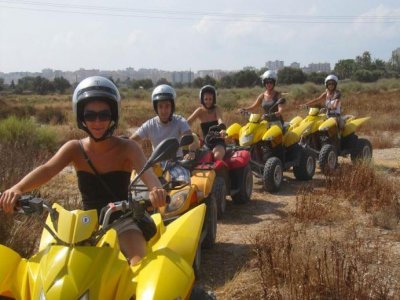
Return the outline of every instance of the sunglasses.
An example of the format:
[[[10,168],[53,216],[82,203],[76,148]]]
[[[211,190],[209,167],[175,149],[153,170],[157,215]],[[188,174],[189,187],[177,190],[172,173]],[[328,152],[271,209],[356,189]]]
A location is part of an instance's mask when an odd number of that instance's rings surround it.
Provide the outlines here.
[[[84,121],[91,122],[93,122],[97,120],[97,119],[100,121],[110,121],[111,119],[111,111],[109,110],[96,111],[86,110],[83,115]]]

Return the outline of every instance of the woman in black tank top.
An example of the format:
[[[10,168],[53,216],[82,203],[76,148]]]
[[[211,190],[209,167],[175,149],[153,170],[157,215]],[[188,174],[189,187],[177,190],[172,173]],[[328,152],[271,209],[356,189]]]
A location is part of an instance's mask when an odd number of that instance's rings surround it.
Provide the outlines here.
[[[199,98],[201,106],[194,111],[187,119],[188,122],[191,126],[197,118],[200,122],[200,126],[202,131],[202,137],[204,141],[206,146],[212,150],[214,155],[214,159],[218,160],[222,160],[225,154],[225,144],[224,137],[226,128],[223,123],[222,118],[222,113],[219,108],[216,104],[216,91],[214,87],[209,85],[206,85],[200,89]],[[217,130],[210,130],[214,125],[219,125]]]
[[[29,173],[19,182],[0,195],[0,208],[7,212],[12,212],[16,201],[22,194],[29,192],[43,185],[69,165],[73,165],[77,173],[79,189],[82,195],[84,209],[95,209],[99,210],[108,203],[123,200],[127,200],[130,175],[133,170],[139,170],[144,166],[146,159],[141,147],[134,141],[113,136],[113,131],[117,127],[120,115],[120,96],[117,87],[108,79],[98,76],[94,76],[85,79],[76,88],[72,100],[75,117],[78,127],[86,132],[88,136],[80,141],[76,140],[71,140],[65,143],[50,160]],[[146,243],[142,233],[134,223],[117,230],[121,250],[133,265],[145,255]],[[143,174],[142,179],[150,189],[149,198],[155,208],[165,205],[166,192],[151,168]]]

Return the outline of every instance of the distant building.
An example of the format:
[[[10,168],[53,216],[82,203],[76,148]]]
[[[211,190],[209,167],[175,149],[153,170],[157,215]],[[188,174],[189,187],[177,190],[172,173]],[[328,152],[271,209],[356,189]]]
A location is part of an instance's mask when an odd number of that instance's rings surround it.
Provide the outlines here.
[[[273,70],[276,71],[280,70],[284,68],[284,61],[274,60],[276,61],[268,61],[265,63],[265,67],[269,69],[269,70]]]
[[[291,68],[296,69],[300,69],[300,63],[296,62],[292,62],[290,65]]]
[[[303,71],[307,73],[330,73],[331,71],[330,63],[310,63],[308,66],[308,67],[303,68]]]
[[[196,72],[196,77],[200,77],[203,78],[207,76],[207,75],[217,80],[219,80],[223,77],[229,73],[227,71],[219,70],[200,70]]]
[[[190,83],[192,82],[194,77],[194,73],[190,71],[173,71],[171,75],[171,79],[172,83],[180,83],[185,84]]]

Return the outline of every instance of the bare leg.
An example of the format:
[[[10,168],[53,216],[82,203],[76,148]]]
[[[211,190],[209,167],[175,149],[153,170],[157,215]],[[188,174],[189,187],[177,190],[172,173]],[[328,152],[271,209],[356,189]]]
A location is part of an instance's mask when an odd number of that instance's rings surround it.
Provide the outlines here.
[[[122,253],[126,256],[129,261],[131,265],[138,263],[144,256],[146,252],[146,242],[144,238],[142,233],[136,230],[128,230],[121,233],[118,237],[120,246]]]
[[[223,160],[223,159],[225,155],[225,149],[222,145],[218,145],[213,148],[213,152],[215,160]]]

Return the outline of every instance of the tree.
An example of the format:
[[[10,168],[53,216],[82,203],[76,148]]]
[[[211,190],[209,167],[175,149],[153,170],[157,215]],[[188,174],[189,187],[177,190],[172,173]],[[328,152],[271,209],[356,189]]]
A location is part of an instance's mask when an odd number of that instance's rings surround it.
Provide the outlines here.
[[[62,77],[56,77],[53,82],[54,88],[54,89],[58,91],[62,94],[66,91],[65,90],[71,87],[71,85],[68,80],[61,76]]]
[[[256,70],[250,70],[246,69],[248,70],[242,70],[234,74],[233,73],[233,78],[234,86],[241,88],[242,87],[252,87],[256,85],[259,80],[259,77],[255,71]]]
[[[192,83],[192,86],[196,88],[201,88],[204,84],[204,79],[202,77],[198,77],[194,79]]]
[[[293,83],[301,84],[305,82],[306,80],[306,76],[302,70],[300,69],[292,68],[288,67],[284,67],[284,68],[278,71],[278,81],[285,84],[295,84]]]
[[[169,83],[168,80],[165,78],[160,78],[156,83],[157,86],[162,84],[166,84],[171,85],[170,81]]]
[[[314,82],[312,83],[319,84],[324,84],[324,81],[327,75],[328,74],[323,72],[319,73],[314,72],[307,75],[307,81]]]
[[[51,82],[47,79],[40,76],[38,76],[34,78],[33,85],[33,91],[39,94],[43,95],[48,93],[54,91],[54,86],[52,82]]]
[[[355,72],[352,78],[354,80],[362,82],[373,82],[379,79],[380,75],[379,71],[372,71],[364,69],[360,69]]]
[[[234,82],[232,76],[230,75],[226,75],[222,77],[219,83],[219,85],[223,88],[232,88],[234,86]]]
[[[355,60],[356,64],[357,64],[359,69],[362,69],[371,70],[372,65],[372,61],[370,52],[369,51],[365,51],[361,56],[357,56]]]
[[[2,78],[0,78],[0,90],[1,92],[4,88],[4,79]]]
[[[153,81],[150,79],[142,79],[140,80],[134,80],[132,84],[132,87],[135,89],[143,88],[144,89],[149,89],[153,87]]]
[[[335,74],[337,74],[340,80],[344,79],[351,78],[353,74],[357,69],[357,65],[354,59],[347,59],[343,60],[339,60],[339,62],[335,64],[334,70]]]

